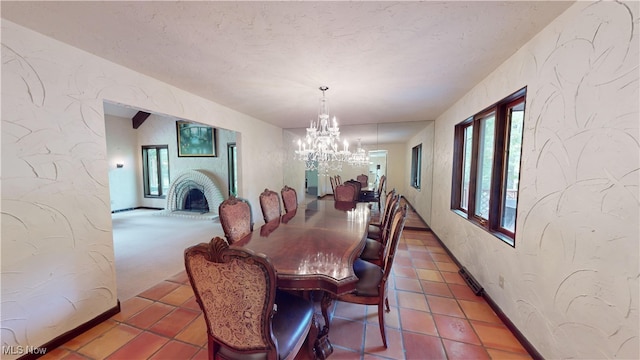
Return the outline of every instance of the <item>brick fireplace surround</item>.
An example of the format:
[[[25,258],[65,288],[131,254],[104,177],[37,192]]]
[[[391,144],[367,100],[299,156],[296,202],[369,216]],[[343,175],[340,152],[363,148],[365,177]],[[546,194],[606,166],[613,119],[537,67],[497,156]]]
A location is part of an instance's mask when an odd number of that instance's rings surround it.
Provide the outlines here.
[[[165,209],[162,213],[165,215],[184,216],[194,218],[201,218],[212,219],[218,217],[218,208],[220,204],[224,199],[224,196],[216,184],[214,175],[204,170],[196,169],[194,170],[189,170],[179,175],[170,185]],[[183,212],[180,205],[184,203],[184,200],[188,193],[188,188],[179,185],[187,181],[191,181],[196,183],[201,186],[209,207],[209,212],[202,214]]]

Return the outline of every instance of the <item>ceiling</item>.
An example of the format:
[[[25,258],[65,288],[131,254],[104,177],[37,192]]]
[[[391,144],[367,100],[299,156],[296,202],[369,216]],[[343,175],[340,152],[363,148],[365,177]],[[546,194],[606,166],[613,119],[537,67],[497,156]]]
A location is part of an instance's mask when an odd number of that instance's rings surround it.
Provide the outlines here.
[[[150,1],[62,2],[2,1],[2,17],[71,45],[254,117],[300,134],[317,114],[320,86],[328,86],[327,96],[331,115],[337,116],[343,136],[354,144],[361,137],[363,144],[406,141],[429,121],[436,118],[568,7],[573,2],[547,1],[342,2],[309,1],[299,2],[274,2],[215,1],[181,2]]]

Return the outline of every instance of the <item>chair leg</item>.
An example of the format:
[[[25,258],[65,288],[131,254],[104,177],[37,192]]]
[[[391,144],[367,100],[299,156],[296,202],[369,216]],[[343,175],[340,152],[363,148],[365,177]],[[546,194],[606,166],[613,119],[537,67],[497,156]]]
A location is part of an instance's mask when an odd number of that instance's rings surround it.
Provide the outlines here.
[[[383,303],[381,300],[378,305],[378,316],[380,331],[384,347],[387,348],[386,334],[385,330],[384,321],[384,314]]]

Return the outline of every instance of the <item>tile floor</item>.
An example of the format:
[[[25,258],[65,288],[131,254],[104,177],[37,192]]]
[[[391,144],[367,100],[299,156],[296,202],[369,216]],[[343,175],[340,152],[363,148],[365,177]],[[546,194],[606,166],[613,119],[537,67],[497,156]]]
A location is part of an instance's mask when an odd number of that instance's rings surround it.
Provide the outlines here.
[[[377,307],[343,303],[333,304],[330,337],[335,350],[329,359],[531,359],[519,342],[500,320],[482,297],[475,296],[457,272],[458,268],[430,231],[413,229],[422,223],[416,215],[409,215],[408,221],[414,225],[404,231],[393,268],[393,275],[389,285],[389,300],[392,310],[384,316],[389,348],[382,347],[377,317]],[[206,327],[184,270],[121,304],[121,312],[115,316],[48,353],[41,359],[207,359],[207,344]],[[299,354],[299,358],[306,358],[306,354]]]

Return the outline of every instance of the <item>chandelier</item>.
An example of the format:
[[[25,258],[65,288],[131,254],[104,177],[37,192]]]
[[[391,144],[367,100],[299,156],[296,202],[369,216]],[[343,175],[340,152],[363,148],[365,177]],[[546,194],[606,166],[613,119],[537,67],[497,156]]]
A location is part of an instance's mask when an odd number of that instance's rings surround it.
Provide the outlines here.
[[[369,157],[367,151],[362,148],[360,139],[358,139],[358,146],[356,151],[350,154],[348,161],[351,166],[356,167],[361,167],[368,166],[369,164]]]
[[[343,163],[348,161],[350,157],[350,153],[348,149],[348,144],[345,140],[340,151],[340,132],[335,115],[330,124],[329,119],[328,103],[325,96],[326,86],[321,86],[322,95],[319,108],[317,121],[311,121],[309,126],[306,130],[306,135],[304,141],[298,139],[298,148],[295,152],[296,158],[305,162],[305,170],[318,170],[319,173],[327,173],[331,171],[341,171]]]

